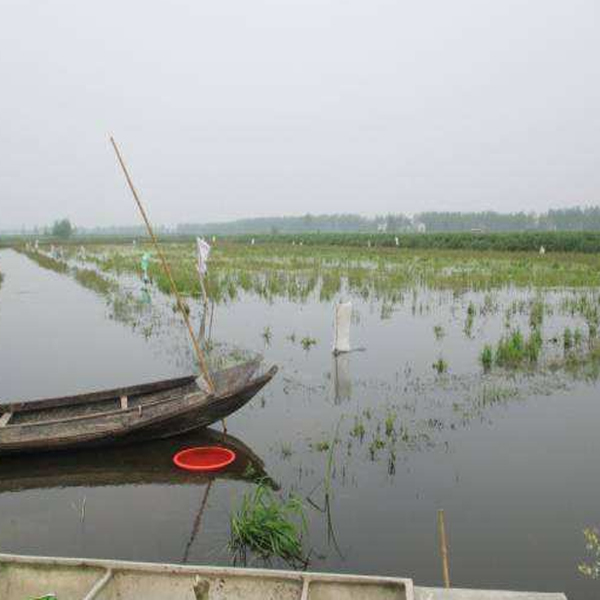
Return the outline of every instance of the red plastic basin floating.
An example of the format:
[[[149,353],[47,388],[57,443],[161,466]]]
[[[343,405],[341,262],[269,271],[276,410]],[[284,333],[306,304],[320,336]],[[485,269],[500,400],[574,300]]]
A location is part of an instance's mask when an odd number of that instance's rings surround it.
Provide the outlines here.
[[[213,471],[221,469],[232,463],[235,459],[236,455],[232,450],[218,446],[207,446],[205,447],[196,447],[185,449],[177,453],[173,458],[175,465],[183,469],[190,471]]]

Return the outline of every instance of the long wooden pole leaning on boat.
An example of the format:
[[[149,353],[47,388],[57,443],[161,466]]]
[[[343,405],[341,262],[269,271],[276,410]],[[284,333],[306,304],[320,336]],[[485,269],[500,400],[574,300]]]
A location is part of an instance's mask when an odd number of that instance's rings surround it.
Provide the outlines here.
[[[113,137],[111,135],[110,140],[113,147],[130,189],[133,195],[144,221],[149,234],[159,256],[164,270],[166,273],[172,291],[176,298],[177,305],[181,313],[191,338],[201,371],[211,393],[214,393],[215,388],[207,366],[206,360],[192,329],[189,318],[173,278],[169,265],[154,233],[148,218],[139,198]]]

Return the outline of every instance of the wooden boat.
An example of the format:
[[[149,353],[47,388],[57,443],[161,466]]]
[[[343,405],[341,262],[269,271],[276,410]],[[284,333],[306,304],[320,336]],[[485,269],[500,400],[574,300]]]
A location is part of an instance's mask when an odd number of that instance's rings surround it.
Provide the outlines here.
[[[23,600],[27,598],[38,598],[51,593],[59,600],[211,600],[414,600],[412,581],[408,579],[268,570],[139,563],[99,560],[42,558],[0,555],[0,599],[5,600]]]
[[[279,489],[279,485],[269,477],[262,459],[245,443],[232,435],[208,428],[167,439],[143,442],[133,448],[107,447],[100,453],[92,449],[73,450],[66,453],[47,453],[40,455],[13,455],[3,457],[0,463],[0,493],[79,487],[87,488],[138,485],[193,486],[200,488],[215,480],[229,480],[267,483],[272,489]],[[228,448],[236,452],[236,460],[226,469],[207,474],[173,468],[172,456],[183,447],[201,446],[214,444]]]
[[[228,416],[243,406],[271,380],[277,371],[275,366],[262,375],[256,375],[261,359],[255,359],[211,374],[216,392],[211,395],[198,385],[196,376],[190,376],[139,385],[72,396],[31,401],[0,404],[0,454],[49,451],[123,444],[170,437],[205,427]]]

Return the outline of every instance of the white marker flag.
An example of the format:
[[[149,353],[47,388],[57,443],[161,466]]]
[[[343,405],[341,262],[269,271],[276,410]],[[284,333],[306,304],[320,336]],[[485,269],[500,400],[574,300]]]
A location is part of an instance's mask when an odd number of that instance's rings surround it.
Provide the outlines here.
[[[350,330],[352,310],[352,304],[349,302],[335,305],[334,338],[334,342],[333,349],[334,353],[349,352],[351,348],[350,345]]]
[[[204,239],[198,238],[196,239],[197,251],[197,270],[200,276],[202,277],[206,274],[207,270],[207,263],[211,248],[211,247]]]

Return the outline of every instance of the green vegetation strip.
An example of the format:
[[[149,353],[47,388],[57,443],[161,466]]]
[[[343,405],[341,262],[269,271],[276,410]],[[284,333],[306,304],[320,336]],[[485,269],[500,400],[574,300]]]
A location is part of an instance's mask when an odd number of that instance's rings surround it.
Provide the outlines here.
[[[57,259],[42,253],[28,250],[16,247],[16,250],[24,254],[43,268],[63,274],[71,274],[79,284],[101,295],[105,296],[117,290],[117,285],[92,269],[84,269],[76,267],[70,267],[65,261]]]
[[[563,232],[519,232],[485,233],[458,232],[444,233],[330,233],[324,234],[316,233],[276,235],[244,235],[227,237],[228,242],[249,243],[253,238],[256,244],[295,244],[326,246],[349,246],[395,247],[407,249],[442,249],[483,251],[538,252],[541,247],[550,252],[568,252],[591,253],[600,252],[600,232],[561,231]]]
[[[529,252],[476,252],[464,250],[412,250],[389,248],[284,245],[280,244],[248,245],[217,242],[211,254],[206,285],[208,296],[217,303],[237,299],[241,293],[252,293],[268,300],[279,297],[302,302],[314,294],[322,301],[330,301],[342,290],[365,299],[382,299],[392,303],[402,299],[402,294],[418,288],[485,291],[509,286],[545,288],[600,286],[600,254],[547,254],[543,256]],[[88,246],[85,258],[103,272],[142,275],[140,261],[143,253],[152,250],[147,244]],[[201,292],[196,270],[195,249],[193,243],[170,243],[163,246],[179,290],[186,295],[200,297]],[[169,293],[169,283],[154,255],[149,268],[150,277],[161,291]],[[470,333],[473,319],[472,314],[465,323],[465,332]],[[67,254],[75,252],[75,247],[65,246]]]

